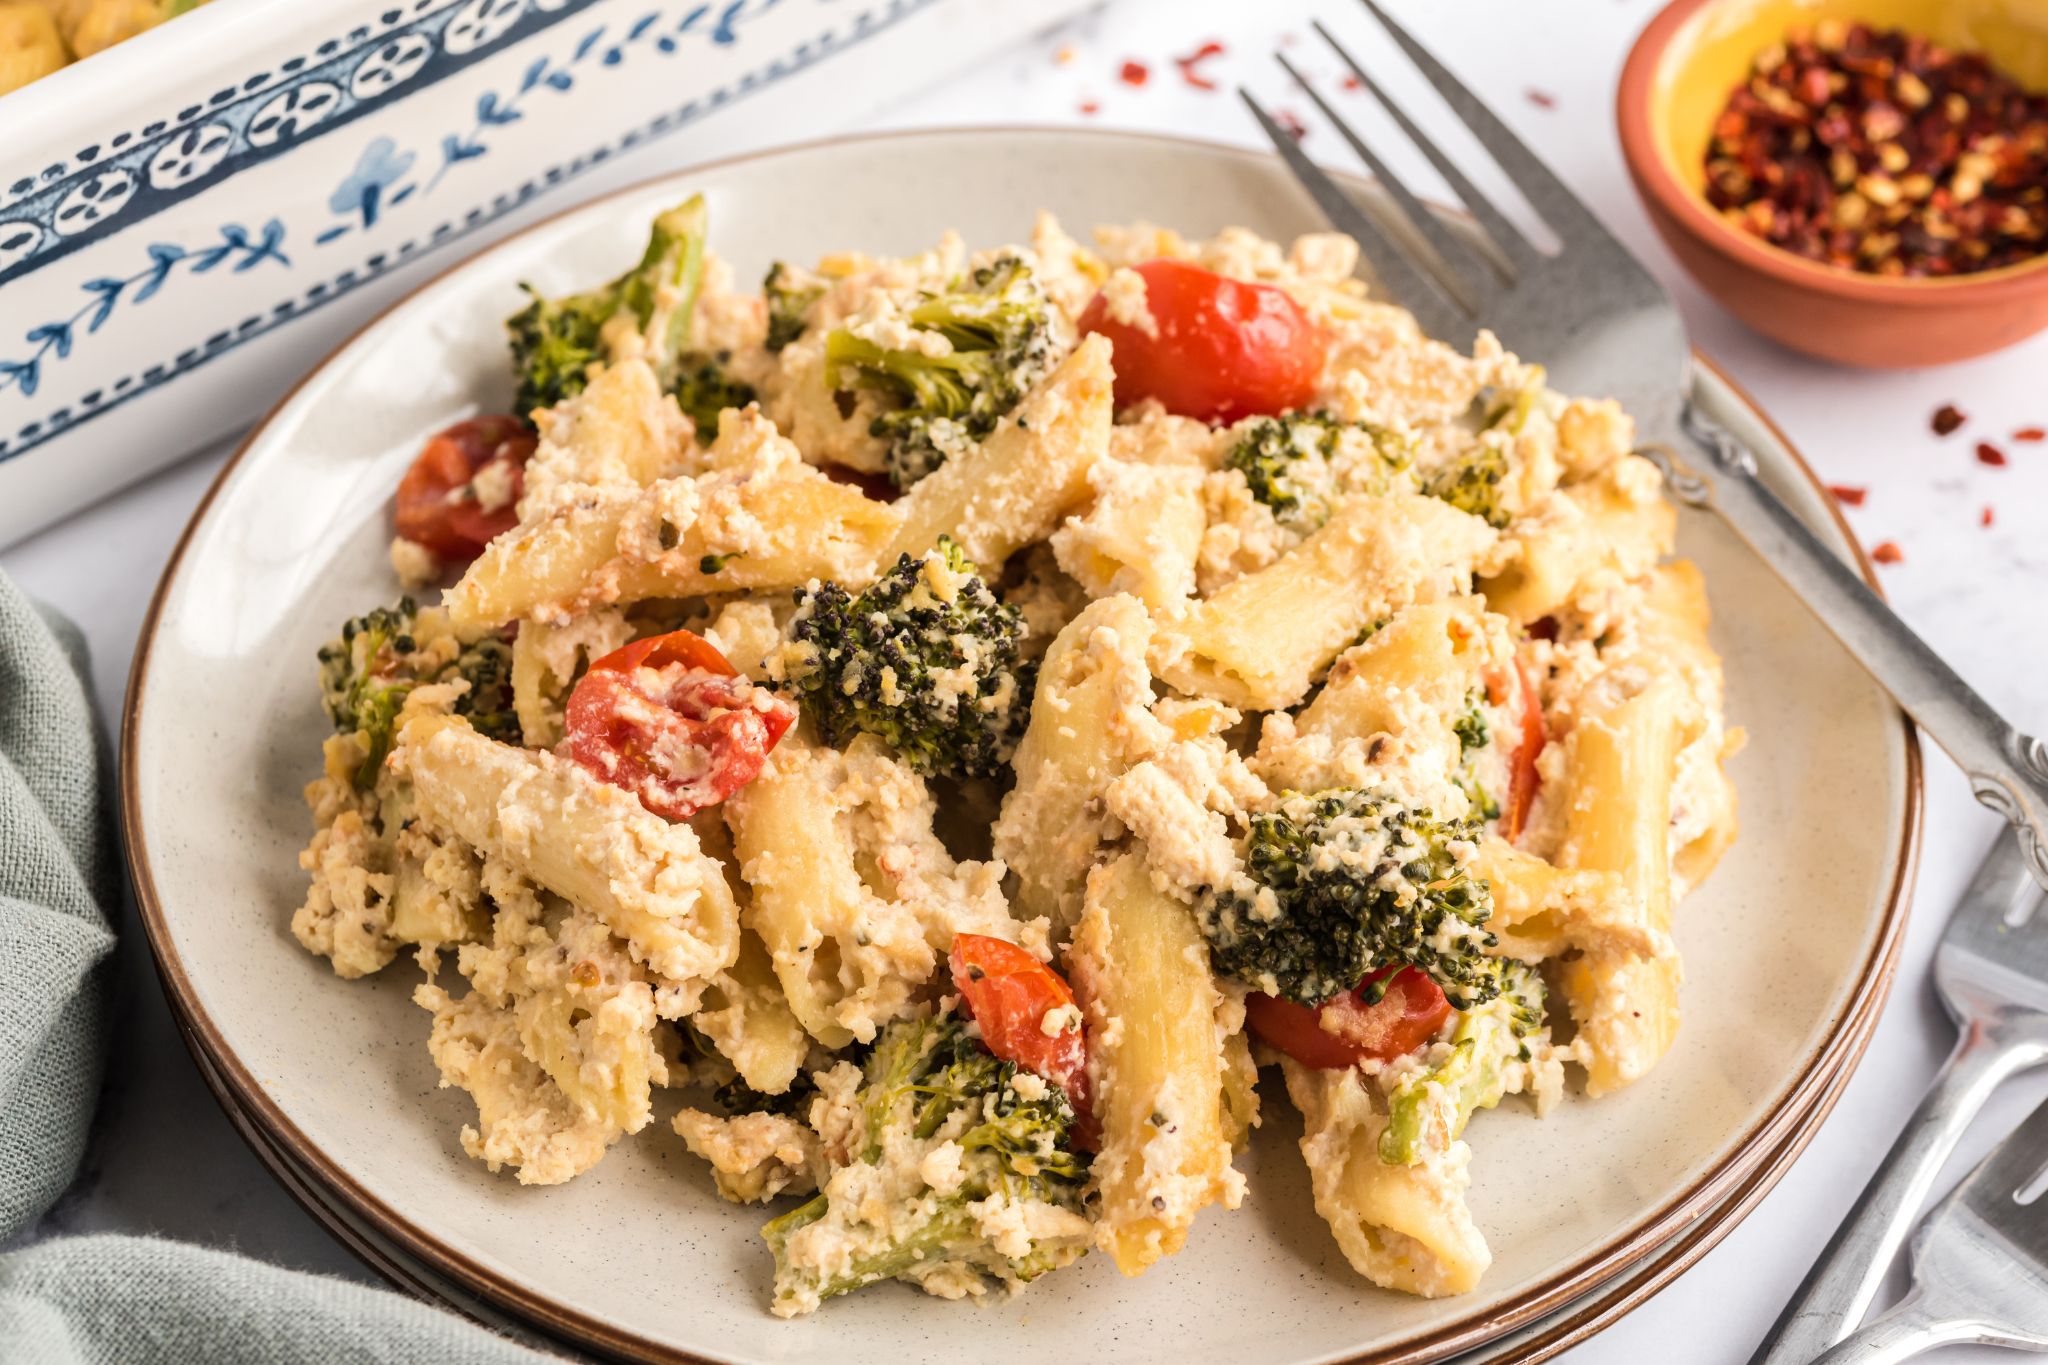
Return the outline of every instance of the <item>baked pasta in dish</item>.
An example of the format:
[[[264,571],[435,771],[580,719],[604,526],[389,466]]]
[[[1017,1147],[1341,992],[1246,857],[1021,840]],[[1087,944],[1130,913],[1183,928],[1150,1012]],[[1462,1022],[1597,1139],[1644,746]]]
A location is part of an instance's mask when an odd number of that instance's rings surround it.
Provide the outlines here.
[[[952,1298],[1017,1287],[1096,1248],[1133,1276],[1180,1249],[1202,1209],[1246,1197],[1233,1157],[1276,1093],[1301,1110],[1314,1201],[1352,1267],[1376,1285],[1431,1297],[1471,1290],[1491,1258],[1465,1197],[1472,1115],[1521,1094],[1541,1113],[1572,1087],[1595,1099],[1639,1079],[1674,1042],[1681,975],[1672,912],[1735,836],[1721,676],[1698,572],[1670,559],[1675,513],[1612,402],[1563,396],[1489,338],[1461,356],[1367,293],[1350,239],[1317,233],[1283,247],[1236,229],[1199,242],[1153,226],[1099,228],[1086,246],[1042,216],[1026,245],[971,252],[951,233],[923,255],[775,265],[760,292],[736,289],[695,199],[659,216],[640,264],[583,295],[531,299],[508,323],[521,415],[475,417],[431,439],[398,488],[393,568],[413,596],[349,622],[319,659],[331,719],[295,936],[349,978],[412,955],[440,1077],[475,1101],[463,1150],[529,1184],[566,1182],[651,1125],[702,1158],[728,1200],[786,1202],[764,1229],[780,1315],[886,1278]]]

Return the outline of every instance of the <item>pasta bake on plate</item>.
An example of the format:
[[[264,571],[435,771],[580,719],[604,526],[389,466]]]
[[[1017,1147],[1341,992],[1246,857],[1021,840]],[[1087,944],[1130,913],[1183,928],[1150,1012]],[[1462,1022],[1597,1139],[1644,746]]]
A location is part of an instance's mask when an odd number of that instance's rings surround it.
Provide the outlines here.
[[[251,872],[292,941],[362,987],[331,989],[266,953],[265,968],[354,1043],[323,1081],[294,1066],[282,1142],[375,1223],[425,1204],[416,1250],[479,1263],[481,1285],[565,1280],[575,1316],[611,1314],[628,1344],[758,1359],[843,1319],[861,1358],[911,1358],[903,1290],[1004,1304],[1049,1273],[1075,1285],[990,1311],[1084,1324],[1187,1312],[1212,1335],[1218,1286],[1249,1277],[1262,1311],[1313,1266],[1302,1350],[1438,1354],[1483,1319],[1508,1329],[1696,1212],[1807,1114],[1856,1004],[1881,986],[1912,803],[1905,735],[1888,709],[1742,552],[1679,521],[1624,412],[1598,395],[1553,392],[1536,357],[1451,351],[1373,294],[1353,243],[1283,206],[1164,227],[1201,179],[1266,175],[1253,158],[1139,140],[975,134],[1032,167],[1062,144],[1106,145],[1083,179],[1158,158],[1187,179],[1159,208],[1090,218],[1008,196],[955,229],[898,205],[884,233],[764,231],[763,190],[716,169],[582,211],[454,275],[374,328],[257,438],[301,461],[301,510],[270,525],[203,514],[201,556],[264,558],[343,504],[345,531],[193,636],[220,659],[269,640],[254,688],[326,723],[304,851]],[[1845,784],[1811,829],[1896,831],[1790,857],[1814,781]],[[373,1160],[327,1153],[342,1110],[401,1138]],[[265,782],[316,769],[296,721],[263,741]],[[333,421],[398,383],[422,389],[400,406],[363,439]],[[625,1306],[640,1278],[690,1287],[675,1305]],[[887,139],[865,155],[915,170],[920,139]],[[1128,209],[1137,195],[1098,187],[1079,207]],[[264,850],[290,825],[263,808]],[[1750,726],[1770,757],[1736,760]],[[1740,895],[1715,899],[1726,854]]]

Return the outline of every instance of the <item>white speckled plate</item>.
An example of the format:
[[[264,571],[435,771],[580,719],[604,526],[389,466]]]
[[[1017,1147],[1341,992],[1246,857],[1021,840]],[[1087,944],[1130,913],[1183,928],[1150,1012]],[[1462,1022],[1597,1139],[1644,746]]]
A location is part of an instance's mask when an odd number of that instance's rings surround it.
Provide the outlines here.
[[[312,653],[339,620],[394,592],[383,559],[391,488],[425,432],[510,398],[500,328],[523,278],[548,291],[607,275],[635,252],[651,213],[693,189],[709,194],[715,242],[746,278],[780,255],[808,259],[829,248],[912,251],[953,225],[973,243],[1020,239],[1040,205],[1074,225],[1145,218],[1202,233],[1236,222],[1281,239],[1323,224],[1270,157],[1166,139],[1097,133],[993,130],[850,139],[704,168],[589,205],[501,244],[422,291],[359,335],[278,407],[222,475],[167,573],[137,651],[124,728],[122,785],[128,856],[167,990],[230,1100],[330,1205],[459,1290],[577,1341],[635,1358],[885,1363],[976,1360],[1258,1358],[1262,1363],[1433,1359],[1504,1336],[1631,1268],[1679,1231],[1708,1217],[1721,1226],[1780,1171],[1858,1053],[1889,978],[1917,833],[1918,753],[1900,714],[1760,564],[1715,522],[1687,515],[1681,545],[1707,572],[1734,718],[1752,738],[1735,767],[1746,832],[1713,880],[1683,906],[1677,933],[1686,955],[1685,1026],[1676,1048],[1645,1083],[1596,1103],[1575,1099],[1541,1122],[1516,1102],[1475,1119],[1472,1205],[1496,1258],[1479,1292],[1428,1303],[1362,1286],[1312,1212],[1284,1101],[1245,1158],[1254,1195],[1238,1214],[1205,1213],[1184,1253],[1131,1282],[1094,1257],[1013,1300],[976,1311],[885,1286],[792,1324],[765,1314],[770,1261],[755,1236],[762,1213],[724,1204],[660,1121],[569,1186],[526,1190],[464,1158],[453,1135],[471,1115],[465,1095],[438,1089],[403,966],[370,983],[343,983],[291,941],[286,922],[303,889],[294,856],[309,831],[298,788],[315,773],[322,721],[312,683]],[[1855,550],[1816,482],[1746,401],[1709,373],[1699,396],[1758,449],[1772,485],[1843,549]]]

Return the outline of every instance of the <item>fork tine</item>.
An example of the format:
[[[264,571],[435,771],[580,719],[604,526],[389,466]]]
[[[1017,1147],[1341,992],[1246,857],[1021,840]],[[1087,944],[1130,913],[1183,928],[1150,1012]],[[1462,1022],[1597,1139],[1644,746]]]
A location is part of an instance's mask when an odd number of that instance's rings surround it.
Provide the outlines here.
[[[1238,92],[1302,187],[1313,197],[1334,226],[1360,242],[1380,281],[1396,301],[1413,313],[1427,334],[1455,344],[1469,340],[1474,328],[1473,320],[1458,301],[1448,294],[1431,274],[1417,269],[1404,246],[1397,243],[1303,152],[1295,138],[1276,122],[1247,90],[1241,86]]]
[[[1957,1194],[1965,1203],[1988,1211],[1994,1205],[2013,1205],[2012,1195],[2019,1187],[2041,1171],[2048,1156],[2048,1101],[2033,1110],[1958,1187]]]
[[[1542,256],[1524,234],[1465,176],[1406,113],[1370,76],[1319,20],[1310,23],[1365,89],[1392,117],[1404,135],[1422,152],[1518,272],[1541,263]]]
[[[1468,127],[1511,180],[1564,241],[1573,242],[1585,233],[1596,232],[1611,241],[1611,236],[1594,214],[1497,116],[1427,50],[1392,19],[1377,0],[1361,1]]]
[[[1420,202],[1406,186],[1283,54],[1275,53],[1277,61],[1353,149],[1398,207],[1398,214],[1433,247],[1441,261],[1427,263],[1443,285],[1475,313],[1485,312],[1496,269],[1470,241],[1447,228],[1441,218]],[[1374,208],[1362,205],[1370,214]]]

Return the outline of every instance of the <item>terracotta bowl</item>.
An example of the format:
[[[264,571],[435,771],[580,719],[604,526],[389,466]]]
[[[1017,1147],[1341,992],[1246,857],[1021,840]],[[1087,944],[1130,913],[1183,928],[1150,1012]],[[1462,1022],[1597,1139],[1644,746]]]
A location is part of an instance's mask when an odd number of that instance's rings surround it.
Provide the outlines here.
[[[1886,278],[1815,264],[1726,224],[1704,198],[1704,157],[1713,121],[1759,51],[1783,38],[1788,27],[1834,17],[1925,33],[1945,45],[1983,50],[2029,88],[2048,88],[2048,0],[1673,0],[1652,20],[1633,47],[1620,78],[1617,107],[1620,138],[1629,172],[1658,231],[1691,275],[1726,307],[1761,332],[1799,351],[1852,365],[1893,368],[1942,364],[1998,350],[2048,327],[2048,257],[1981,274],[1937,280]]]

